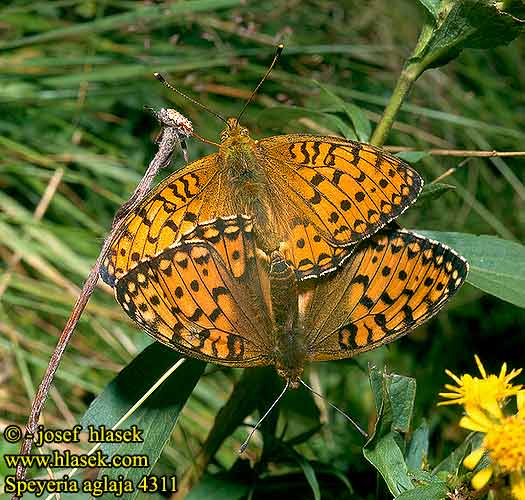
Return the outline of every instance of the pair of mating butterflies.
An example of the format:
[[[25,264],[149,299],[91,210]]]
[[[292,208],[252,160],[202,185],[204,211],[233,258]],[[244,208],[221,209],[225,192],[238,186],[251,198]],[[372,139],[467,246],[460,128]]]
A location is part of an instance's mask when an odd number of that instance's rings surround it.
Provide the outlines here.
[[[297,386],[306,362],[347,358],[399,338],[435,314],[464,281],[469,267],[464,259],[444,245],[402,230],[384,228],[414,202],[422,187],[422,179],[408,164],[373,146],[333,137],[286,135],[256,141],[232,118],[222,134],[219,151],[187,165],[153,189],[122,223],[100,268],[103,280],[115,288],[115,296],[128,315],[153,337],[185,355],[225,365],[241,367],[272,365],[293,388]]]

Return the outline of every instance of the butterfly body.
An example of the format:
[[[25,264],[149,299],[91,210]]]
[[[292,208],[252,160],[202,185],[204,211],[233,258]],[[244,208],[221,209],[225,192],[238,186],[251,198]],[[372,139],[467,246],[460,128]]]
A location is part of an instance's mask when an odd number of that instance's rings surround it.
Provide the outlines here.
[[[221,135],[221,143],[217,157],[218,168],[221,179],[220,183],[225,191],[225,205],[223,214],[232,214],[241,213],[248,214],[258,221],[266,230],[258,236],[258,242],[261,249],[268,253],[278,248],[280,238],[283,234],[289,237],[290,225],[285,218],[279,216],[283,207],[278,207],[281,196],[273,192],[270,180],[263,164],[261,152],[256,141],[251,138],[247,129],[238,125],[234,119],[228,119],[231,129],[226,128]]]
[[[269,256],[257,248],[253,220],[248,216],[240,215],[220,218],[197,225],[193,232],[155,257],[143,260],[115,283],[115,296],[128,315],[153,337],[185,355],[227,366],[245,367],[272,365],[291,387],[297,387],[306,364],[310,362],[349,358],[399,338],[436,314],[464,282],[468,269],[466,261],[445,245],[402,230],[385,229],[359,244],[341,269],[307,287],[299,286],[295,272],[281,252],[275,251]]]
[[[308,357],[304,327],[302,319],[299,313],[299,293],[296,276],[293,270],[286,261],[283,255],[278,252],[272,252],[269,273],[272,314],[274,326],[273,338],[275,341],[272,364],[276,367],[277,373],[290,383],[290,387],[297,388]]]
[[[192,231],[198,223],[227,215],[246,214],[255,220],[257,246],[266,253],[279,249],[294,270],[299,280],[317,277],[335,270],[351,253],[353,245],[374,233],[405,210],[416,198],[422,187],[422,180],[415,170],[401,160],[375,147],[335,137],[294,134],[255,140],[250,137],[247,129],[239,125],[235,119],[229,119],[217,152],[195,161],[171,175],[148,193],[122,222],[101,267],[101,277],[111,286],[144,259],[154,257]]]

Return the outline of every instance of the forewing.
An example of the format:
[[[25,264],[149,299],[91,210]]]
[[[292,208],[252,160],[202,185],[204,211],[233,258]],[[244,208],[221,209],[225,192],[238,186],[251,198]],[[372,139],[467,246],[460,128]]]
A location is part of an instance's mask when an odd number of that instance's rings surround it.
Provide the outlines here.
[[[268,271],[258,258],[253,236],[251,219],[237,216],[218,220],[198,226],[192,236],[200,235],[202,239],[186,239],[170,247],[154,258],[144,260],[116,282],[115,297],[130,317],[156,339],[187,355],[208,361],[231,366],[252,366],[270,364],[272,325]]]
[[[311,361],[347,358],[390,342],[414,329],[439,311],[465,280],[468,270],[468,263],[453,250],[442,244],[402,230],[383,230],[360,244],[343,269],[302,296],[301,303],[307,337],[307,347]]]
[[[210,197],[216,196],[219,173],[217,166],[216,155],[210,155],[188,165],[184,169],[169,176],[161,183],[153,188],[119,225],[120,229],[114,239],[103,261],[100,272],[102,278],[109,286],[114,286],[115,280],[121,277],[145,258],[154,256],[177,241],[181,236],[193,229],[198,221],[206,219],[206,209],[216,205],[210,202]]]
[[[335,267],[349,255],[346,251],[326,251],[326,247],[345,247],[365,239],[397,217],[414,202],[422,188],[423,180],[412,167],[398,158],[374,146],[333,137],[298,135],[284,135],[258,141],[262,165],[266,164],[277,190],[289,193],[290,205],[299,216],[292,221],[289,257],[290,263],[300,271],[300,278],[320,274]],[[306,235],[311,243],[310,247],[297,245]]]

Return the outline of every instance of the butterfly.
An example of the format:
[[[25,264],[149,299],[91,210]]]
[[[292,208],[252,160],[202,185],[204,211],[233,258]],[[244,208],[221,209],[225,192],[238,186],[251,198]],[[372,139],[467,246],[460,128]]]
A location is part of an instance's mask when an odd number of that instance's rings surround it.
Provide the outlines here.
[[[115,297],[132,320],[157,340],[185,355],[226,366],[241,367],[272,365],[291,387],[298,387],[306,363],[349,358],[395,340],[429,319],[440,310],[466,279],[468,263],[453,250],[442,244],[404,230],[384,229],[359,243],[343,267],[330,275],[302,287],[280,248],[269,255],[257,247],[254,219],[245,215],[236,215],[198,224],[191,234],[151,258],[144,259],[126,274],[116,280]]]
[[[414,202],[422,188],[423,180],[410,165],[382,150],[373,146],[336,137],[307,135],[283,135],[257,140],[251,138],[247,129],[240,125],[237,118],[229,118],[226,123],[217,152],[195,161],[168,177],[148,194],[122,222],[103,260],[100,273],[103,280],[112,286],[140,261],[155,256],[193,230],[199,222],[227,215],[246,214],[256,222],[256,239],[258,248],[269,254],[285,242],[281,250],[284,259],[294,270],[299,280],[318,277],[334,270],[351,254],[353,245],[373,234],[399,215]]]

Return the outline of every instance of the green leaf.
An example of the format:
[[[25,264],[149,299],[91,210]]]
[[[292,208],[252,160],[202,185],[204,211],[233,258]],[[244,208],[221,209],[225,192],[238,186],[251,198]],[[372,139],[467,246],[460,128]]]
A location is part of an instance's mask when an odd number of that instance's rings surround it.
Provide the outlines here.
[[[344,109],[347,115],[352,122],[357,136],[360,142],[369,142],[372,131],[372,128],[370,122],[361,108],[351,103],[344,103]]]
[[[106,443],[101,446],[101,451],[109,456],[116,455],[147,455],[149,462],[148,466],[143,468],[134,467],[128,468],[102,468],[99,474],[105,474],[114,479],[120,475],[136,484],[140,478],[149,473],[158,459],[173,430],[182,409],[203,371],[206,363],[188,358],[126,421],[120,428],[127,429],[134,425],[142,432],[143,442],[125,443]],[[83,428],[92,425],[96,428],[102,425],[109,429],[122,417],[173,364],[179,360],[182,356],[159,343],[154,343],[145,349],[110,382],[99,396],[92,402],[81,421]],[[121,498],[129,499],[134,498],[138,491],[125,495]]]
[[[70,37],[88,36],[97,33],[119,30],[138,22],[146,24],[165,20],[170,18],[175,19],[182,15],[193,13],[234,7],[240,4],[240,0],[189,0],[189,1],[173,4],[144,6],[126,13],[102,17],[98,17],[92,22],[79,23],[72,26],[53,30],[8,42],[0,46],[0,50],[10,48],[19,47],[52,41]]]
[[[422,70],[442,65],[454,58],[465,48],[492,48],[503,44],[507,44],[523,32],[525,8],[520,2],[509,2],[514,6],[512,11],[503,11],[502,2],[495,2],[491,0],[450,0],[442,3],[438,13],[434,17],[434,23],[432,27],[424,29],[420,38],[417,51],[412,61],[419,61]]]
[[[314,468],[312,466],[308,460],[299,453],[294,453],[293,456],[294,460],[298,463],[302,470],[312,490],[315,500],[321,500],[321,494],[319,485]]]
[[[450,453],[450,455],[437,465],[432,472],[434,474],[438,474],[442,472],[456,476],[458,476],[464,459],[472,450],[477,448],[481,443],[483,436],[481,433],[471,433],[463,442],[463,443]]]
[[[440,2],[440,0],[419,0],[419,1],[427,10],[431,15],[433,18],[437,18],[439,10]]]
[[[375,406],[376,410],[379,415],[384,405],[384,399],[387,395],[384,382],[384,375],[373,365],[369,367],[369,380],[374,398]],[[391,421],[387,425],[391,425]],[[377,429],[377,423],[376,426]]]
[[[368,142],[370,138],[372,130],[370,122],[362,110],[354,104],[346,102],[326,87],[315,80],[315,83],[321,90],[326,101],[332,106],[334,110],[346,113],[346,114],[352,123],[358,140],[364,142]]]
[[[402,151],[395,154],[395,156],[396,156],[407,162],[412,164],[417,162],[426,157],[429,156],[429,153],[425,151]]]
[[[236,500],[245,497],[249,489],[249,485],[232,481],[214,476],[206,475],[197,485],[192,488],[186,497],[187,500],[208,500],[212,499],[217,500]]]
[[[398,443],[401,439],[401,435],[395,429],[407,430],[412,416],[413,404],[415,392],[415,380],[393,374],[380,373],[376,368],[372,367],[369,374],[370,381],[378,411],[378,417],[373,434],[363,448],[363,456],[376,468],[383,478],[390,492],[395,496],[413,487],[404,458],[403,453]]]
[[[392,429],[406,434],[409,430],[414,408],[415,397],[416,393],[416,380],[412,378],[403,376],[396,374],[389,374],[387,380],[387,388],[393,415]]]
[[[397,443],[395,433],[392,432],[376,440],[374,439],[368,443],[363,450],[363,454],[368,461],[377,469],[385,481],[388,488],[392,495],[396,496],[404,491],[409,490],[413,487],[402,452]]]
[[[395,497],[396,500],[439,500],[447,498],[448,489],[446,483],[442,482],[419,486],[413,489],[404,492],[398,496]]]
[[[518,243],[487,235],[479,236],[461,233],[416,230],[418,234],[443,242],[453,248],[469,262],[470,268],[467,281],[474,286],[484,291],[525,309],[525,246]]]
[[[259,125],[263,127],[275,128],[276,124],[281,124],[293,120],[297,120],[301,118],[308,118],[316,121],[332,130],[340,132],[346,138],[352,140],[356,140],[357,138],[352,128],[347,125],[343,120],[336,116],[308,108],[297,107],[293,106],[276,106],[271,108],[266,109],[259,113],[258,118]]]
[[[407,466],[409,470],[416,470],[421,468],[423,461],[428,455],[429,441],[429,430],[427,422],[424,420],[418,428],[414,431],[409,444],[406,459]]]
[[[393,430],[408,433],[413,412],[416,389],[416,380],[412,378],[403,376],[396,374],[388,374],[382,373],[373,366],[369,371],[369,377],[371,386],[375,400],[376,410],[379,412],[383,411],[382,418],[379,420],[383,426],[388,427],[388,431]]]

